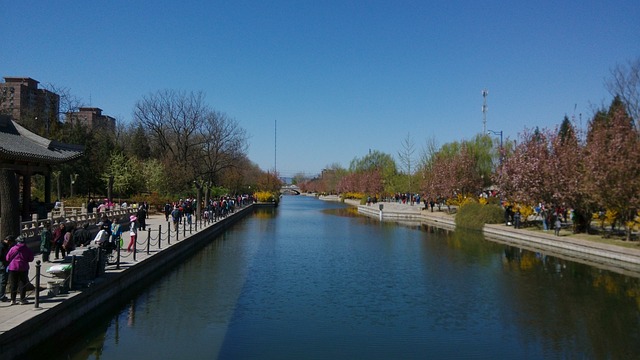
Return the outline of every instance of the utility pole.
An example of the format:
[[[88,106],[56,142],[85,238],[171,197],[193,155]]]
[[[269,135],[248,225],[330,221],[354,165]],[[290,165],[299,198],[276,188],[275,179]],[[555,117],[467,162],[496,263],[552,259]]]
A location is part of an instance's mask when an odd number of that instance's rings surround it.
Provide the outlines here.
[[[486,113],[488,109],[487,105],[487,101],[488,91],[489,90],[485,89],[481,91],[483,98],[482,112],[483,114],[483,132],[481,133],[485,134],[487,133],[486,124]]]

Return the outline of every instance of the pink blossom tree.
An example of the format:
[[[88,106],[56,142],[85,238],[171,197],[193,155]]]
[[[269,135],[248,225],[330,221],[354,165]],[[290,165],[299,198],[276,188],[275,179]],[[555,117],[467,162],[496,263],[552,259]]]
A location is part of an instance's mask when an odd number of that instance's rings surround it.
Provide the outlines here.
[[[574,127],[566,116],[558,131],[550,137],[551,158],[548,163],[550,183],[554,191],[552,197],[556,204],[573,209],[574,232],[585,232],[589,230],[593,205],[593,200],[585,190],[584,183],[584,146],[580,141]]]
[[[548,130],[541,131],[537,129],[533,131],[527,130],[521,135],[520,141],[510,156],[504,159],[495,176],[495,181],[504,197],[508,200],[520,203],[533,205],[542,202],[553,202],[553,188],[551,184],[548,163],[552,159],[548,139],[551,134]]]
[[[445,147],[435,154],[428,165],[423,171],[424,176],[421,187],[427,196],[433,198],[448,198],[456,194],[478,193],[482,189],[483,183],[483,179],[482,175],[478,170],[477,158],[468,144],[463,143],[454,145],[447,148]]]
[[[608,112],[600,111],[589,124],[584,158],[585,162],[585,184],[586,190],[598,204],[609,210],[613,210],[617,212],[621,220],[625,223],[634,219],[640,206],[640,136],[632,118],[628,116],[624,104],[617,97],[612,103]],[[627,239],[630,239],[631,228],[627,226]]]

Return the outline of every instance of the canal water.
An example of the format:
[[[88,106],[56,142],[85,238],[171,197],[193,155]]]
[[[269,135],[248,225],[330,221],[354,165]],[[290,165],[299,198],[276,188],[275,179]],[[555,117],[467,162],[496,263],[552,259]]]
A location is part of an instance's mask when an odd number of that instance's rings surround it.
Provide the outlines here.
[[[104,317],[81,335],[70,349],[50,348],[48,358],[73,359],[349,359],[502,358],[510,359],[575,358],[640,358],[640,283],[638,279],[487,241],[481,234],[446,231],[422,225],[386,223],[357,215],[354,208],[301,196],[286,196],[277,209],[258,210],[212,242],[210,246],[153,284],[117,311]]]

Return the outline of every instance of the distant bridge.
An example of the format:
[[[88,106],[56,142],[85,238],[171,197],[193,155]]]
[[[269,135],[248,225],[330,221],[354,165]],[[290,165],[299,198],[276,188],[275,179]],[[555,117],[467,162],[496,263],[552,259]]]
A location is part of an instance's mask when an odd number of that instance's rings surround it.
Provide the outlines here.
[[[296,185],[285,185],[287,186],[282,186],[280,190],[281,194],[296,195],[300,195],[301,192],[299,187]]]

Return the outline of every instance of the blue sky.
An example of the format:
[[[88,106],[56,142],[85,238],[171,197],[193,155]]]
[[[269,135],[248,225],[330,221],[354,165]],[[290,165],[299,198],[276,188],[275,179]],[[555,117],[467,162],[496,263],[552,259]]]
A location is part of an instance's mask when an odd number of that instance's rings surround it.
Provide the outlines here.
[[[515,139],[526,127],[556,127],[566,114],[585,125],[595,109],[612,101],[603,84],[613,67],[640,57],[640,0],[588,1],[226,1],[44,1],[4,2],[0,32],[4,37],[0,62],[0,76],[25,76],[68,89],[88,105],[102,108],[104,113],[129,123],[135,103],[147,94],[164,89],[204,92],[209,106],[237,120],[250,136],[248,157],[266,171],[276,167],[283,177],[302,172],[312,176],[334,162],[346,167],[353,158],[365,156],[370,148],[396,157],[409,133],[416,146],[416,157],[429,138],[440,144],[472,138],[482,131],[482,89],[488,89],[487,129],[503,131],[505,139]],[[274,145],[277,120],[277,151]]]

